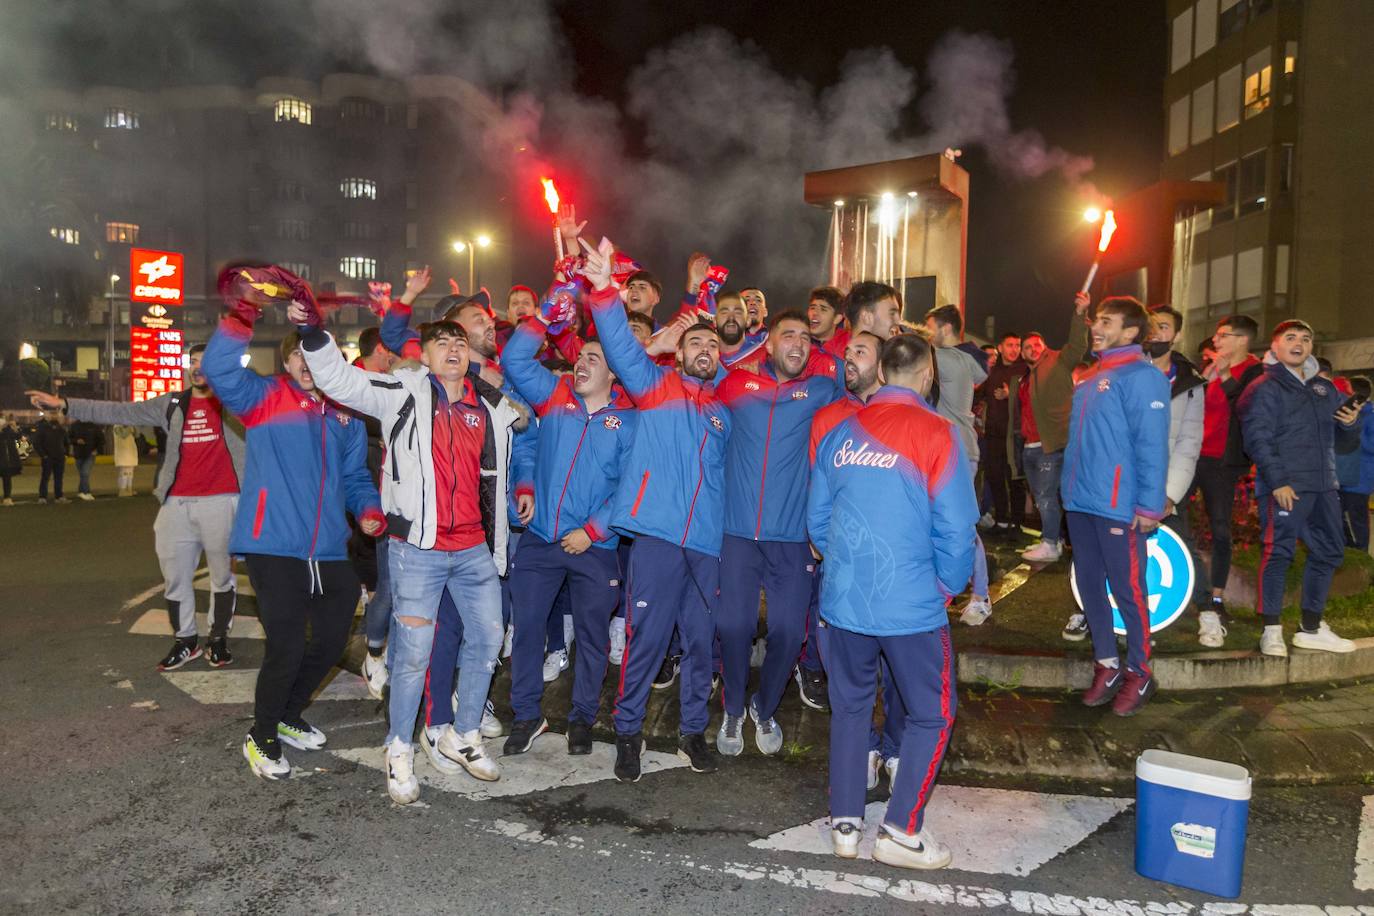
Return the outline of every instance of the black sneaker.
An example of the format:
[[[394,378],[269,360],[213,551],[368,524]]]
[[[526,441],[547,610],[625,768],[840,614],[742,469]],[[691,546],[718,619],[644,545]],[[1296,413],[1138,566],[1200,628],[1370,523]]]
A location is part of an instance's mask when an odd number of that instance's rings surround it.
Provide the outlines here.
[[[592,751],[592,728],[590,724],[576,720],[569,720],[567,728],[568,755],[589,755]]]
[[[168,671],[177,669],[189,662],[198,658],[202,655],[202,651],[198,644],[198,640],[195,636],[186,638],[177,638],[170,652],[157,665],[158,671]]]
[[[660,690],[670,688],[675,682],[679,673],[681,661],[681,656],[667,656],[664,661],[652,684],[653,689]]]
[[[511,732],[504,745],[503,753],[506,757],[521,754],[528,751],[537,737],[549,729],[547,720],[542,717],[538,719],[514,721]]]
[[[208,664],[215,668],[222,668],[232,663],[233,657],[227,647],[227,637],[212,638],[207,643],[204,653]]]
[[[715,754],[710,749],[701,733],[686,734],[679,736],[677,756],[690,764],[691,769],[697,773],[708,773],[715,772],[718,767]]]
[[[798,665],[794,672],[794,678],[798,686],[800,699],[809,708],[824,711],[828,710],[828,689],[826,677],[822,670],[811,670]]]
[[[645,746],[641,732],[630,735],[618,735],[616,741],[617,755],[614,770],[614,775],[618,781],[631,783],[638,782],[642,775],[640,758]]]

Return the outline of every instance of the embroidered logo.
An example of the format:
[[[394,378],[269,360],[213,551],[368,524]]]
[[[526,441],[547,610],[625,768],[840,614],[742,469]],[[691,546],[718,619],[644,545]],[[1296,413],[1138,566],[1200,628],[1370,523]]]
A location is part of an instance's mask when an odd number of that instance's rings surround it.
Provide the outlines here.
[[[1325,397],[1327,394],[1326,386],[1319,384],[1311,386],[1314,394],[1320,397]]]
[[[750,380],[744,383],[745,390],[752,391],[760,390],[760,386],[758,382]]]
[[[347,426],[352,418],[350,415],[341,413],[336,415],[341,426]]]
[[[570,400],[564,405],[566,409],[574,411],[578,410],[578,406],[576,402]]]
[[[609,416],[603,419],[603,423],[604,427],[609,430],[615,430],[621,427],[622,421],[620,417],[616,416]]]
[[[471,428],[477,428],[480,423],[480,418],[476,413],[464,412],[462,414],[465,424]]]
[[[718,431],[723,432],[724,430],[724,426],[723,421],[718,417],[713,415],[709,417],[711,425]]]
[[[791,398],[794,400],[808,399],[809,393],[806,389],[796,389],[791,394]]]
[[[300,402],[300,408],[304,410],[310,409],[310,402],[306,399],[302,399]]]
[[[1163,402],[1156,400],[1151,402],[1150,407],[1153,409],[1161,409],[1165,406]]]
[[[874,467],[888,469],[895,467],[899,456],[894,452],[881,452],[870,449],[867,443],[862,443],[854,449],[852,440],[846,440],[833,457],[832,461],[834,468],[841,468],[847,465],[863,467]]]
[[[1110,388],[1110,379],[1105,377],[1098,380],[1096,387],[1099,392],[1107,392]]]

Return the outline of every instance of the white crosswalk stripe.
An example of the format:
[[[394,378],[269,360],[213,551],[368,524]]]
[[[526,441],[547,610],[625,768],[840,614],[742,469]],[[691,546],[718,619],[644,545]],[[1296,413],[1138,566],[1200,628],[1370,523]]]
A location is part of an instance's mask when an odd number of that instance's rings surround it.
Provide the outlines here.
[[[1374,890],[1374,795],[1364,796],[1355,857],[1354,886],[1357,890]]]
[[[217,670],[197,669],[199,662],[191,662],[187,668],[161,673],[168,682],[202,704],[251,704],[254,700],[254,690],[259,670],[229,668]],[[356,700],[369,698],[366,685],[357,675],[336,668],[314,698],[329,700]]]
[[[172,634],[167,612],[164,608],[155,608],[145,612],[133,623],[128,632],[137,635],[153,635],[170,637]],[[236,615],[230,628],[229,639],[265,639],[265,634],[257,618],[244,615]],[[198,633],[203,637],[210,632],[208,614],[199,611],[196,615]]]

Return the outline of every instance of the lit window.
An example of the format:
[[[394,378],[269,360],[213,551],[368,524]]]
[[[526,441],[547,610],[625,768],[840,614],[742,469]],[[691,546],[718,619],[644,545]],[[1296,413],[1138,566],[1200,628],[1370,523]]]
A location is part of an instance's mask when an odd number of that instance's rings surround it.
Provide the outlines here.
[[[276,102],[274,108],[274,121],[279,123],[286,122],[292,122],[307,125],[312,123],[313,110],[310,104],[298,98],[283,98]]]
[[[53,227],[50,230],[50,236],[66,244],[75,245],[80,245],[80,234],[77,228]]]
[[[299,277],[306,280],[311,279],[310,263],[304,262],[300,262],[284,261],[280,263],[281,267],[295,274]]]
[[[1271,84],[1272,68],[1270,62],[1270,52],[1267,48],[1249,57],[1245,65],[1244,90],[1244,108],[1246,117],[1251,117],[1260,113],[1270,107],[1271,97]]]
[[[361,98],[347,98],[341,101],[340,112],[341,119],[350,120],[376,120],[379,114],[378,104],[370,100]]]
[[[1282,85],[1282,104],[1290,104],[1294,101],[1296,86],[1296,62],[1298,51],[1298,42],[1289,40],[1285,45]]]
[[[105,128],[132,129],[138,129],[140,125],[140,117],[139,112],[128,109],[111,107],[106,110],[104,122]]]
[[[131,244],[138,244],[139,225],[125,222],[106,222],[106,239],[107,243]]]
[[[310,236],[308,221],[301,219],[278,219],[276,223],[276,237],[285,240],[308,240]]]
[[[78,128],[77,120],[75,116],[67,113],[55,113],[48,113],[45,117],[45,126],[47,130],[51,130],[69,132],[76,132]]]
[[[340,192],[344,198],[377,200],[377,184],[373,179],[359,178],[344,178],[340,184]]]
[[[340,261],[339,271],[352,279],[374,279],[377,272],[377,263],[375,258],[361,257],[342,257]]]

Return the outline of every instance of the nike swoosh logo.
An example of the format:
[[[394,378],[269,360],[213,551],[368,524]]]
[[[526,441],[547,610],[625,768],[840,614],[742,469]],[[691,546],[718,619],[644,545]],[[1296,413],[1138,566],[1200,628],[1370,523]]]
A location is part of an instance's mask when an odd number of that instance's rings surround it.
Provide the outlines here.
[[[1148,680],[1138,691],[1138,696],[1143,696],[1149,685]]]

